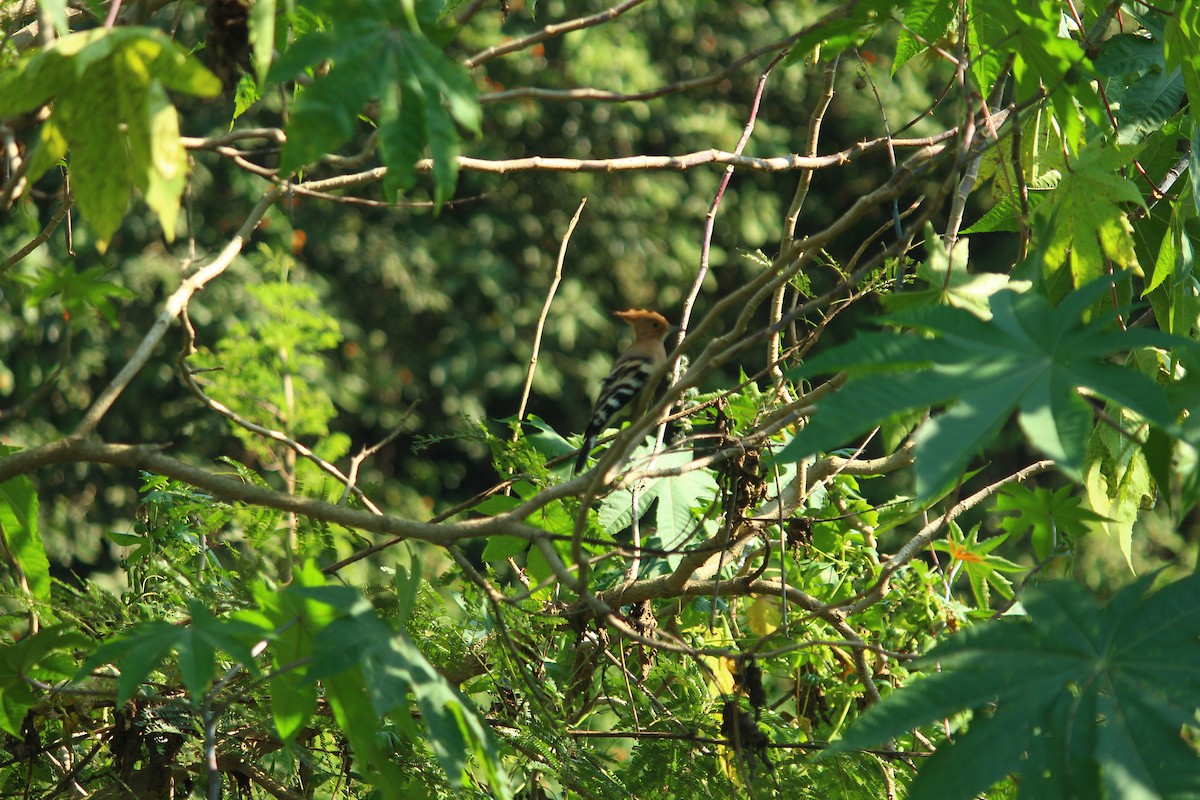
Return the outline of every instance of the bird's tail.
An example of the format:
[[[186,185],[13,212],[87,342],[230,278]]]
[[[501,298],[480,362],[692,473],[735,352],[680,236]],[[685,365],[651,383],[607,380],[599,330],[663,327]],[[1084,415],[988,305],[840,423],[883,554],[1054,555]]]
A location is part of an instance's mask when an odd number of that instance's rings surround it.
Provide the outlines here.
[[[577,475],[583,470],[587,463],[588,456],[595,445],[596,439],[596,435],[587,435],[578,455],[574,466],[573,475]]]

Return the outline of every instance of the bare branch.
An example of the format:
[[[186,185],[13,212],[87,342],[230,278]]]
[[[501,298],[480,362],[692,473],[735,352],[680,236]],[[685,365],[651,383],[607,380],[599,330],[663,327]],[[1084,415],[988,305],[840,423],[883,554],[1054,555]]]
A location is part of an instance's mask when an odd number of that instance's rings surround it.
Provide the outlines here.
[[[648,91],[624,93],[592,88],[560,89],[549,89],[534,87],[526,87],[481,94],[479,98],[481,103],[492,103],[523,99],[534,99],[554,101],[572,101],[589,100],[602,102],[625,103],[655,99],[672,94],[681,93],[719,83],[745,65],[769,53],[777,52],[787,47],[805,32],[801,31],[753,50],[715,71],[703,76],[676,82]]]
[[[397,536],[443,546],[469,538],[494,534],[510,535],[529,540],[545,538],[544,532],[513,519],[508,515],[439,524],[415,521],[353,509],[344,506],[253,485],[188,464],[163,454],[166,445],[140,445],[103,443],[72,436],[48,444],[16,452],[0,459],[0,482],[53,464],[68,463],[97,463],[137,468],[176,479],[206,490],[223,499],[271,508],[355,529]]]
[[[489,160],[463,156],[458,157],[459,169],[491,174],[504,174],[527,171],[610,172],[659,169],[684,171],[709,164],[724,164],[764,172],[782,172],[800,169],[820,169],[851,163],[855,157],[884,145],[887,139],[880,138],[862,142],[833,154],[809,158],[793,154],[766,158],[749,157],[714,149],[674,156],[637,156],[608,159],[582,159],[535,157],[501,160]],[[378,167],[360,172],[290,184],[313,191],[331,191],[380,182],[387,173],[387,167]],[[928,157],[928,153],[940,150],[940,144],[954,137],[958,130],[952,129],[929,137],[892,140],[892,146],[918,149]],[[432,172],[433,160],[422,159],[414,166],[418,171]]]
[[[186,360],[195,353],[195,333],[185,306],[179,314],[185,333],[185,340],[177,361],[177,371],[185,385],[200,402],[213,411],[229,420],[237,426],[270,440],[278,442],[312,463],[346,487],[346,493],[354,492],[369,510],[378,514],[383,512],[356,486],[351,478],[341,472],[338,467],[322,458],[306,446],[280,431],[263,426],[247,419],[207,394],[195,379],[195,375]]]
[[[528,36],[486,49],[466,59],[463,63],[469,70],[492,59],[525,49],[548,39],[574,31],[596,26],[612,20],[647,0],[625,0],[620,3],[596,14],[546,26],[541,30]]]

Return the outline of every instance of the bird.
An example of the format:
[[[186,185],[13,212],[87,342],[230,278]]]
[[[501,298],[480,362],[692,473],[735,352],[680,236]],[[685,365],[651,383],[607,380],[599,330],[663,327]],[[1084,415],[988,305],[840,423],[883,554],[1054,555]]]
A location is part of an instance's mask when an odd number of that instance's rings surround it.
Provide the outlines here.
[[[586,465],[588,456],[598,436],[618,412],[637,397],[648,399],[651,390],[648,384],[649,379],[666,361],[665,338],[670,330],[670,324],[659,312],[641,309],[630,309],[614,312],[615,316],[620,317],[632,326],[635,337],[633,343],[620,355],[603,381],[584,436],[584,442],[576,461],[573,473],[577,475]],[[634,418],[639,415],[635,406]]]

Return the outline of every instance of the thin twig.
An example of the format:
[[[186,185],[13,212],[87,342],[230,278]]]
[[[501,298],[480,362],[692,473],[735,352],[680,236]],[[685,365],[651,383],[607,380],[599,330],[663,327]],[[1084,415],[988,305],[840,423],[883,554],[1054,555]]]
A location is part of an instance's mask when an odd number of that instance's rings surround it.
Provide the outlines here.
[[[281,195],[282,191],[278,187],[268,191],[249,214],[241,227],[222,251],[213,261],[195,271],[167,300],[155,321],[133,354],[116,376],[91,405],[74,432],[74,436],[85,436],[93,432],[118,397],[148,361],[172,322],[186,306],[192,295],[226,270],[252,235],[265,214]]]
[[[840,56],[826,63],[822,94],[811,114],[805,152],[809,156],[816,155],[824,117],[835,95],[835,85]],[[784,220],[784,227],[781,248],[791,243],[795,238],[796,225],[814,175],[813,170],[804,170],[799,177],[796,190]]]
[[[466,59],[463,63],[469,70],[495,58],[525,49],[553,37],[563,35],[570,32],[596,26],[611,21],[647,0],[623,0],[625,1],[592,15],[545,26],[541,30],[530,35],[488,48]]]
[[[525,171],[612,172],[661,169],[684,171],[709,164],[728,165],[769,173],[784,172],[802,169],[820,169],[850,164],[858,156],[888,144],[886,137],[858,143],[835,153],[810,158],[794,154],[762,158],[739,155],[715,149],[665,156],[632,156],[607,159],[579,159],[536,156],[523,158],[492,160],[463,156],[457,157],[458,169],[491,174],[506,174]],[[354,173],[299,183],[311,190],[326,191],[380,182],[387,175],[387,167],[378,167]],[[958,134],[956,128],[927,137],[891,140],[891,146],[918,149],[934,147]],[[433,160],[420,159],[413,168],[420,172],[433,172]]]
[[[625,93],[585,87],[570,89],[549,89],[537,87],[526,87],[481,94],[478,100],[482,103],[493,103],[524,99],[533,99],[555,101],[592,101],[618,103],[628,103],[656,99],[672,94],[681,93],[720,83],[743,66],[769,53],[773,53],[788,47],[806,31],[799,31],[790,35],[752,50],[719,69],[700,77],[679,81],[650,90]]]
[[[540,313],[536,325],[532,349],[516,417],[519,423],[523,420],[537,365],[544,326],[555,294],[560,283],[569,240],[580,218],[587,201],[585,196],[570,220],[565,233],[561,241],[554,272]],[[512,441],[516,442],[519,437],[519,427],[514,430]]]
[[[357,455],[352,458],[345,489],[339,503],[345,503],[348,499],[352,492],[365,500],[365,496],[357,486],[357,476],[362,463],[396,439],[407,425],[408,419],[419,404],[420,400],[415,400],[402,412],[400,421],[380,440],[371,446],[365,446]],[[375,510],[372,503],[368,508]]]
[[[816,156],[824,117],[835,95],[835,84],[840,55],[831,60],[825,67],[825,76],[822,94],[814,108],[810,118],[805,154],[809,156]],[[797,186],[784,221],[784,227],[780,251],[794,244],[799,216],[816,171],[803,169],[797,182]],[[777,395],[785,402],[793,400],[787,389],[782,369],[778,364],[783,335],[781,331],[768,339],[768,363],[774,364],[772,375]],[[775,291],[770,308],[770,320],[772,325],[778,323],[782,317],[788,283],[781,283]]]

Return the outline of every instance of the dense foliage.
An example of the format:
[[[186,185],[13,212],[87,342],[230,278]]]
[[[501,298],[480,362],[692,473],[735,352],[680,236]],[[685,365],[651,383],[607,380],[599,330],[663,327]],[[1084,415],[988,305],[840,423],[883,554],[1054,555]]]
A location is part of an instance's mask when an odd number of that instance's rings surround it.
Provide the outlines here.
[[[1200,7],[1193,3],[862,0],[845,4],[530,0],[154,0],[136,3],[51,1],[0,6],[0,128],[4,149],[0,343],[0,795],[28,797],[439,797],[1188,798],[1200,795],[1200,586],[1196,511],[1200,498],[1200,291],[1195,253],[1200,197]],[[583,475],[570,475],[591,398],[619,346],[610,309],[654,307],[680,326],[650,411],[608,434]]]

